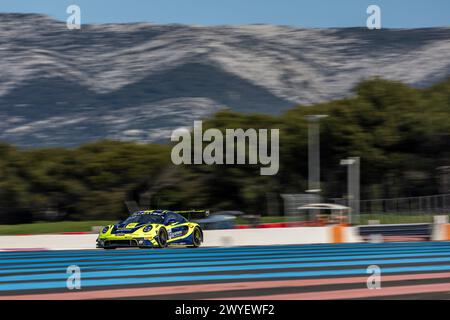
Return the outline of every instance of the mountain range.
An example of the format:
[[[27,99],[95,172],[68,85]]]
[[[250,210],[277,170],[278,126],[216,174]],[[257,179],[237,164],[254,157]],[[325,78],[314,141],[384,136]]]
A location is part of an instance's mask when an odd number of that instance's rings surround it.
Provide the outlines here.
[[[179,127],[192,126],[194,120],[204,118],[225,107],[240,112],[255,112],[278,114],[297,105],[308,105],[348,96],[357,82],[375,76],[401,81],[413,86],[425,87],[450,76],[450,28],[398,29],[369,30],[364,28],[309,29],[287,26],[263,25],[225,26],[157,25],[147,23],[82,25],[80,30],[69,30],[64,22],[39,14],[0,14],[0,140],[24,147],[71,147],[101,139],[131,140],[145,142],[162,142],[167,140],[172,130]]]

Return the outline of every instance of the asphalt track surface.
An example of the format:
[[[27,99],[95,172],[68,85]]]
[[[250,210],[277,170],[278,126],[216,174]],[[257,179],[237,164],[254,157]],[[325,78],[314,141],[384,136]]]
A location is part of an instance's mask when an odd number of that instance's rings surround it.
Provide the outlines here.
[[[450,295],[450,242],[398,242],[377,244],[366,243],[356,244],[289,245],[221,248],[191,248],[94,250],[15,252],[0,252],[0,299],[249,299],[253,300],[278,299],[448,299]],[[81,290],[70,290],[66,288],[67,267],[75,264],[81,268]],[[371,264],[381,267],[381,289],[367,289],[367,269]]]

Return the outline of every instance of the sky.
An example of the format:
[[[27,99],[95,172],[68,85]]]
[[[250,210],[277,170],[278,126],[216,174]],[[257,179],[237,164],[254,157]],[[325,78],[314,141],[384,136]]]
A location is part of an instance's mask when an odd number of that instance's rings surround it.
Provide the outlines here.
[[[66,21],[68,16],[65,9],[72,4],[77,4],[81,9],[81,23],[112,23],[145,22],[160,24],[174,23],[204,25],[220,25],[227,24],[236,25],[260,23],[315,28],[366,26],[367,15],[366,8],[373,3],[381,8],[381,20],[383,28],[414,28],[444,26],[450,26],[450,0],[294,0],[118,0],[0,0],[0,12],[39,13],[45,14],[62,21]]]

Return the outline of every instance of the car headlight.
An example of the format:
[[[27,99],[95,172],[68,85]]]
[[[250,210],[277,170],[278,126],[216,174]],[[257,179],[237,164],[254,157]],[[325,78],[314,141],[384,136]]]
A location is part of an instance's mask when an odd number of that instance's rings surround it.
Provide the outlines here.
[[[109,227],[107,226],[102,229],[102,233],[106,233],[109,229]]]
[[[149,226],[144,227],[143,232],[146,232],[144,233],[151,231],[152,230],[152,226],[151,225]]]

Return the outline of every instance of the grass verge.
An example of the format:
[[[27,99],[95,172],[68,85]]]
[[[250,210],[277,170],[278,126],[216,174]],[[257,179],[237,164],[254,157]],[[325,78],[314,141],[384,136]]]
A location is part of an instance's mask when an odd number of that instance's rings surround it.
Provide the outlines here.
[[[91,231],[93,226],[102,226],[115,223],[118,221],[63,221],[61,222],[39,222],[28,224],[6,225],[0,225],[0,235],[32,234],[46,234],[51,233],[74,232],[86,232]]]

